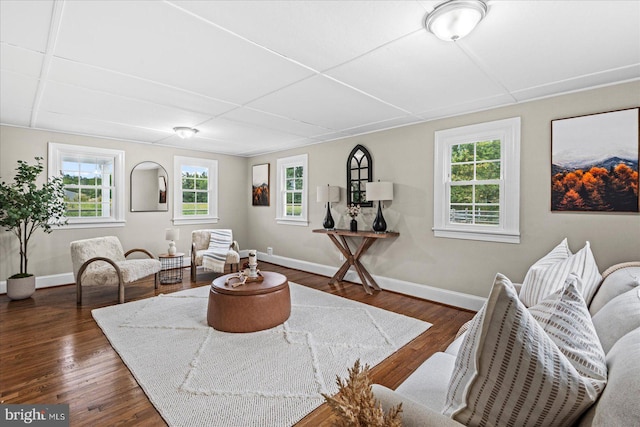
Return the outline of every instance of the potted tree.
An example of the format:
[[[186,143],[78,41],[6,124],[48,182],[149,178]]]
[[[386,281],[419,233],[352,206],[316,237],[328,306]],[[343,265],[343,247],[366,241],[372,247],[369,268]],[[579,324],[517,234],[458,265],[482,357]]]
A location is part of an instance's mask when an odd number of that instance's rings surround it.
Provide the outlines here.
[[[43,170],[42,157],[35,157],[36,164],[32,165],[19,159],[13,183],[8,184],[3,181],[0,185],[0,225],[7,231],[11,231],[17,236],[20,246],[20,273],[13,275],[7,279],[7,296],[12,299],[22,299],[29,298],[35,291],[35,276],[28,273],[28,244],[35,231],[41,227],[47,234],[51,232],[54,225],[60,226],[66,224],[64,217],[65,210],[64,199],[64,190],[62,177],[53,177],[39,187],[36,184],[36,180]]]

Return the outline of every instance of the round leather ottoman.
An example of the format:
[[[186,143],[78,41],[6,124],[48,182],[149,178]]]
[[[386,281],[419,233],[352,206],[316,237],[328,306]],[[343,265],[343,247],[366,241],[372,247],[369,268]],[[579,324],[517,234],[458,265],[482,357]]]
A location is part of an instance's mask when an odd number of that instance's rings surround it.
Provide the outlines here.
[[[212,283],[208,303],[207,323],[218,331],[242,333],[258,331],[271,328],[283,323],[289,318],[291,310],[290,293],[287,277],[281,274],[272,272],[261,272],[264,278],[263,282],[253,282],[234,287],[224,284],[229,275],[218,277]]]

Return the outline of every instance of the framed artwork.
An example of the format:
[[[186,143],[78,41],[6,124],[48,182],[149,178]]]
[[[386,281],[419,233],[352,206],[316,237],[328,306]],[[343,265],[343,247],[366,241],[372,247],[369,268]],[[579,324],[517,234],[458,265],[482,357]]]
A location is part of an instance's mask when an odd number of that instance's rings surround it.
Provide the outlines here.
[[[270,194],[269,180],[270,172],[270,163],[264,164],[252,165],[252,206],[269,206]]]
[[[639,183],[638,168],[640,145],[640,107],[563,119],[552,120],[551,211],[628,212],[639,212],[638,187]]]

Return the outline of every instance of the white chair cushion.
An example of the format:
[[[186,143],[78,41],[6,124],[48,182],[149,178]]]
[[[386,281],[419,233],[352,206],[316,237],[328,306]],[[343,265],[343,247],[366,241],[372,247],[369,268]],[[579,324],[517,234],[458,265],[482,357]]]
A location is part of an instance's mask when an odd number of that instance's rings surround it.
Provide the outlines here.
[[[582,285],[581,292],[588,306],[602,279],[590,248],[590,243],[586,242],[585,246],[575,254],[556,262],[551,262],[556,259],[562,258],[566,239],[549,254],[534,264],[528,271],[519,294],[520,300],[528,307],[535,305],[551,294],[563,288],[565,282],[569,274],[573,273],[580,277]]]
[[[450,381],[443,413],[466,425],[519,426],[524,427],[536,425],[554,426],[559,425],[571,425],[597,398],[605,383],[605,379],[585,377],[572,364],[518,298],[518,294],[511,283],[505,276],[498,274],[486,303],[474,318],[456,359],[455,368]],[[579,330],[589,321],[588,316],[579,323],[566,319],[561,322]],[[580,352],[572,349],[576,343],[568,342],[569,352]],[[579,336],[590,333],[586,331],[576,331],[574,335]],[[555,315],[562,319],[563,313]]]
[[[445,397],[449,382],[450,377],[455,364],[456,357],[446,353],[439,352],[434,354],[427,360],[400,385],[396,390],[400,394],[422,404],[432,410],[440,412],[445,402]]]
[[[589,306],[591,315],[593,316],[610,301],[617,296],[622,294],[632,289],[640,286],[640,266],[632,266],[630,267],[622,268],[614,271],[606,276],[599,287],[597,292]]]
[[[124,283],[130,283],[157,273],[161,269],[161,265],[160,261],[153,259],[131,259],[133,260],[120,261],[116,262],[122,273]],[[83,286],[108,285],[118,285],[119,281],[115,270],[112,265],[102,261],[97,261],[89,265],[83,274],[82,279]]]

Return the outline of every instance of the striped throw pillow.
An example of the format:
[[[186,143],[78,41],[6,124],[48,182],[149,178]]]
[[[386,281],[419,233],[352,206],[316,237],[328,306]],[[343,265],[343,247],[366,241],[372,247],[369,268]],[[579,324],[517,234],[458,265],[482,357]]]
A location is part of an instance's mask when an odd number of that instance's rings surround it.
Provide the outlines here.
[[[550,295],[538,304],[528,310],[567,359],[582,376],[594,379],[594,387],[599,395],[607,378],[606,356],[585,301],[580,291],[582,287],[580,278],[572,273],[568,277],[563,289]]]
[[[584,247],[575,254],[554,263],[546,262],[540,263],[544,258],[532,266],[527,273],[522,285],[519,296],[522,302],[528,307],[534,306],[548,296],[562,289],[570,273],[576,274],[581,280],[582,288],[579,289],[588,305],[593,297],[602,278],[600,274],[588,241]]]
[[[571,425],[596,399],[604,384],[601,379],[584,376],[572,364],[519,299],[516,291],[511,282],[505,276],[498,274],[487,302],[475,317],[458,354],[450,381],[443,413],[465,425],[518,426],[524,427],[537,425],[554,426]],[[567,323],[572,328],[582,329],[583,322]]]

